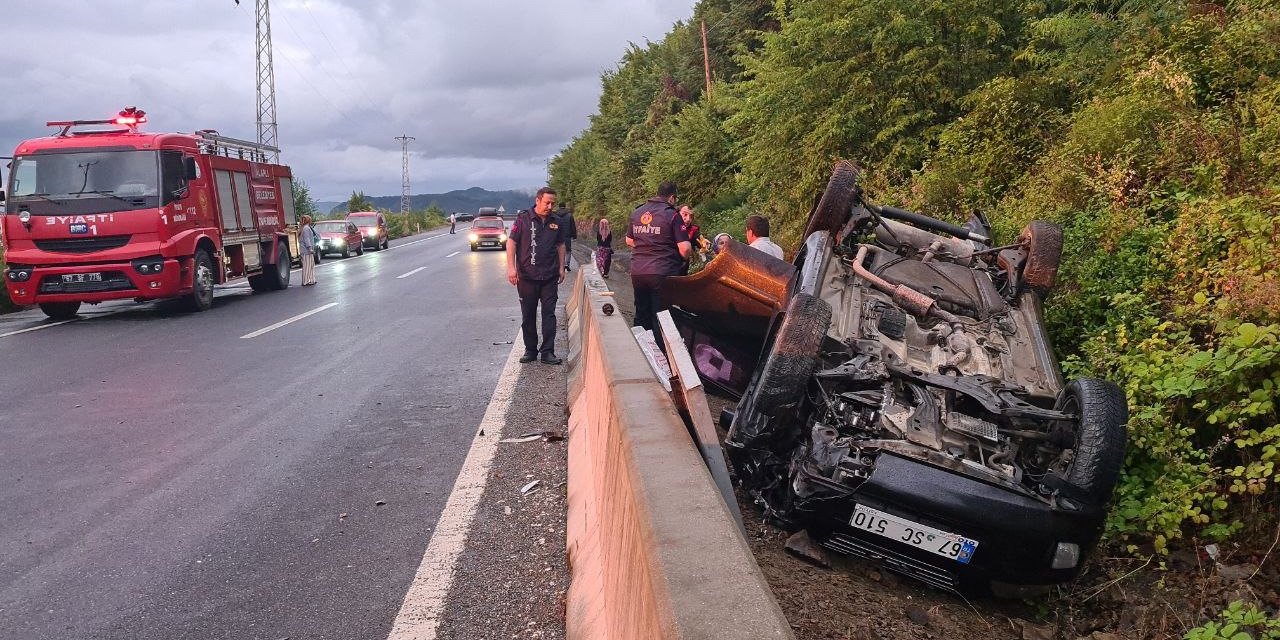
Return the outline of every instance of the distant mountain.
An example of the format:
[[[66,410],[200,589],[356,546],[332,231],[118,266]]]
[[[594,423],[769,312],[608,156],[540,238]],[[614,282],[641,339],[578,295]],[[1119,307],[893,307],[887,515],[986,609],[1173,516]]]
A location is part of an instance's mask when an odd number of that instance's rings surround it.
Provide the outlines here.
[[[455,212],[464,212],[475,213],[479,207],[504,207],[509,212],[533,206],[533,198],[531,194],[519,191],[490,191],[476,186],[465,190],[457,190],[441,194],[418,194],[410,196],[410,208],[414,210],[426,209],[434,204],[447,214]],[[368,196],[376,207],[388,209],[394,212],[399,212],[401,196]],[[317,203],[317,210],[328,211],[332,214],[346,213],[346,202],[333,203],[332,202]]]

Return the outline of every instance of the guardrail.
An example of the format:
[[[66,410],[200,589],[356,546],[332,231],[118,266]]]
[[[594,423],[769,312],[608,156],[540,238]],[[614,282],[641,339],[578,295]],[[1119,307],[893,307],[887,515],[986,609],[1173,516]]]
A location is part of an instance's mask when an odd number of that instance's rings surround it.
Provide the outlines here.
[[[659,384],[621,314],[603,312],[613,298],[593,265],[583,264],[567,305],[569,344],[568,550],[571,578],[566,607],[566,631],[570,640],[693,638],[735,639],[794,638],[791,629],[764,579],[737,524],[666,390]]]

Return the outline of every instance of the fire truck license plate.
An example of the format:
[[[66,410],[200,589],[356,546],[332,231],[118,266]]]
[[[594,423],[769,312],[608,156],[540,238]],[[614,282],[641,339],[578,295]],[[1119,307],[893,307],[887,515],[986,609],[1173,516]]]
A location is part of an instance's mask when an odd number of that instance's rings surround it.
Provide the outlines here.
[[[71,224],[69,230],[71,234],[87,234],[89,231],[89,225],[86,223],[75,223]]]
[[[93,272],[89,273],[62,274],[61,279],[65,283],[101,282],[103,279],[103,274],[100,272]]]

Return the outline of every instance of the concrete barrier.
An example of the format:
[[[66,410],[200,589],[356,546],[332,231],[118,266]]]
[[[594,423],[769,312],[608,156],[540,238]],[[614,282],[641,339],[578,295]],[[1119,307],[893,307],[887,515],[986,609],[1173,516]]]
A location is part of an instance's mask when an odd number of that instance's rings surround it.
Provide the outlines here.
[[[665,389],[656,380],[621,314],[605,315],[601,309],[613,299],[593,265],[582,265],[567,305],[569,332],[569,463],[567,548],[572,578],[566,604],[566,630],[570,640],[793,638],[792,632]]]

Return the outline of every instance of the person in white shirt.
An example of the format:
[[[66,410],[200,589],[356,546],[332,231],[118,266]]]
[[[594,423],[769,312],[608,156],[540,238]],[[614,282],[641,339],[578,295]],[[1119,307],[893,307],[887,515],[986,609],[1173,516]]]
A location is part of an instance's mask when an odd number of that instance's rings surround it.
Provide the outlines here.
[[[769,238],[769,222],[767,218],[757,215],[747,217],[746,224],[746,239],[749,246],[780,259],[785,259],[783,249]]]

